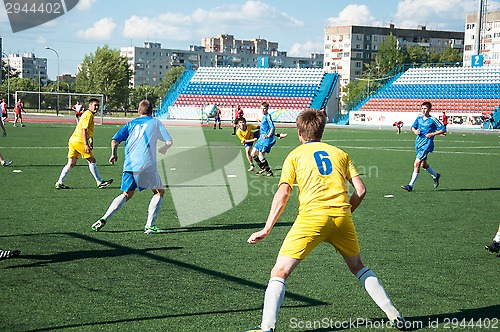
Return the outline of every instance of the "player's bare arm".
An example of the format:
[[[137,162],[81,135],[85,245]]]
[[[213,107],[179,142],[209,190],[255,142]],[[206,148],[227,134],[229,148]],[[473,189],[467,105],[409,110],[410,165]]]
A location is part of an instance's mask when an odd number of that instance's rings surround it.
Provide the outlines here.
[[[427,138],[431,138],[435,136],[439,135],[445,132],[444,130],[438,130],[438,131],[431,133],[427,134],[426,136]]]
[[[271,209],[268,216],[265,227],[261,230],[252,234],[247,241],[248,243],[253,244],[265,239],[282,213],[285,207],[290,196],[291,191],[291,187],[286,183],[281,183],[273,199]]]
[[[354,188],[355,190],[351,196],[349,202],[351,205],[351,213],[355,211],[356,209],[361,203],[366,193],[366,188],[362,180],[359,176],[352,177],[349,181]]]
[[[90,138],[88,140],[87,136],[87,132],[86,129],[82,129],[82,139],[84,143],[85,152],[89,154],[92,148]]]
[[[117,148],[118,148],[120,142],[117,142],[119,141],[113,139],[111,142],[111,148],[112,152],[110,158],[109,157],[109,162],[110,164],[114,164],[114,162],[118,160]]]
[[[159,153],[164,154],[166,153],[168,149],[172,146],[173,142],[174,141],[166,141],[164,146],[160,147],[158,150]]]

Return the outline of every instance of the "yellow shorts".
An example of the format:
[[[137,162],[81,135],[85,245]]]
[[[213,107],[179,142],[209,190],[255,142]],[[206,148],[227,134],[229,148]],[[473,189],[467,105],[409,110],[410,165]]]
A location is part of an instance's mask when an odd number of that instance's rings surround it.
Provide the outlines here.
[[[68,158],[72,158],[74,157],[78,158],[81,156],[86,159],[89,158],[93,157],[94,155],[92,150],[91,149],[89,154],[85,152],[85,147],[84,143],[79,141],[75,141],[70,139],[68,145],[68,150],[69,148],[68,154]]]
[[[301,216],[299,214],[287,235],[280,250],[279,255],[302,260],[318,245],[323,242],[329,243],[337,249],[343,256],[352,257],[358,254],[360,251],[356,230],[352,221],[351,215],[343,216],[313,215]]]

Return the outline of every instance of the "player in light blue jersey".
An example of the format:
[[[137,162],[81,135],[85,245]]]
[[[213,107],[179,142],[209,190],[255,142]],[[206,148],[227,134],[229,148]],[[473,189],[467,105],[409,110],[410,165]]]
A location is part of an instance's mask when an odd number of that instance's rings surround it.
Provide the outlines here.
[[[275,127],[270,114],[268,113],[269,107],[269,103],[265,101],[261,103],[261,108],[263,115],[260,126],[260,135],[251,153],[253,159],[261,169],[257,174],[263,174],[266,176],[273,176],[273,173],[265,157],[265,154],[270,152],[272,147],[276,144]]]
[[[428,154],[434,150],[434,137],[446,132],[445,126],[436,118],[430,115],[430,111],[432,107],[431,102],[423,102],[421,106],[422,114],[417,117],[411,128],[412,131],[416,136],[415,148],[416,152],[416,158],[414,164],[414,170],[409,184],[401,186],[401,188],[409,192],[411,192],[416,181],[419,175],[420,169],[422,167],[430,173],[433,178],[435,188],[439,187],[440,174],[435,172],[432,167],[427,161]]]
[[[159,120],[152,117],[153,107],[149,101],[145,100],[140,102],[138,110],[140,117],[129,122],[124,126],[113,136],[111,145],[112,153],[109,162],[112,164],[118,160],[117,149],[121,142],[125,141],[123,173],[121,187],[122,193],[115,198],[102,218],[92,225],[93,230],[98,231],[106,224],[107,220],[119,210],[125,202],[131,199],[137,188],[140,192],[145,189],[151,189],[154,194],[150,202],[148,210],[148,218],[145,227],[144,233],[149,234],[155,234],[163,232],[155,226],[155,221],[159,213],[165,189],[163,187],[162,181],[156,166],[157,140],[164,142],[166,144],[158,149],[158,153],[165,154],[172,145],[172,139],[167,131]]]

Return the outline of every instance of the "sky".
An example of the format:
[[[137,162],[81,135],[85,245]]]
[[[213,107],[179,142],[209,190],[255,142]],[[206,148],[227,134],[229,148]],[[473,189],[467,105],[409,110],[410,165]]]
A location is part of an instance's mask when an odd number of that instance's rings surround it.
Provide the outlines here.
[[[244,1],[208,0],[171,1],[167,0],[80,0],[76,7],[56,19],[24,31],[13,33],[10,25],[5,7],[0,5],[0,35],[3,39],[3,52],[22,54],[28,52],[47,59],[49,79],[56,80],[58,59],[54,52],[44,47],[52,47],[59,55],[59,74],[76,74],[78,66],[86,55],[95,53],[97,48],[106,45],[114,49],[129,46],[143,47],[145,41],[159,42],[163,48],[188,49],[189,45],[201,45],[201,39],[222,34],[231,34],[237,39],[249,39],[260,38],[279,43],[279,50],[288,52],[288,56],[309,56],[311,52],[323,52],[324,29],[328,26],[347,25],[386,26],[391,22],[398,28],[415,28],[422,24],[429,30],[464,31],[466,14],[478,12],[478,0],[375,0],[368,1],[354,0],[349,1],[339,0],[330,1],[320,0],[248,0]],[[488,10],[500,10],[500,2],[488,1]]]

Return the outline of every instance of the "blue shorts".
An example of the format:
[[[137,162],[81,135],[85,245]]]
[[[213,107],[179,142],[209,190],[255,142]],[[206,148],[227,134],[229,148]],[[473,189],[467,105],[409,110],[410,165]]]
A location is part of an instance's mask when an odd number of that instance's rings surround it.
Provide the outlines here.
[[[221,118],[219,117],[214,117],[214,123],[220,123],[221,122]]]
[[[245,149],[246,147],[251,148],[253,146],[254,142],[250,142],[248,143],[244,143]],[[261,135],[260,134],[259,130],[258,130],[253,133],[253,138],[257,138]]]
[[[133,191],[137,189],[139,192],[146,189],[155,189],[162,188],[163,186],[161,178],[156,168],[152,167],[139,173],[129,172],[123,172],[122,176],[121,189],[124,192]]]
[[[273,144],[268,145],[267,139],[258,138],[260,139],[256,141],[255,149],[256,149],[260,152],[265,153],[269,153],[271,150],[272,146],[274,146],[275,140]]]
[[[416,153],[416,159],[420,160],[422,161],[427,159],[428,155],[431,151],[423,150],[417,150]]]

